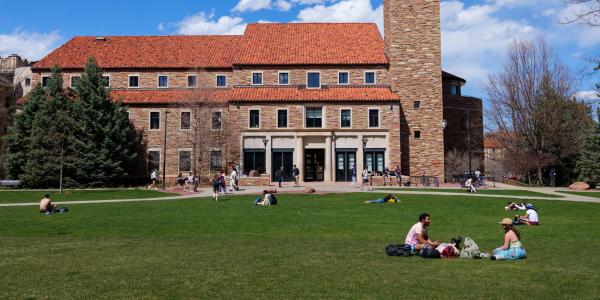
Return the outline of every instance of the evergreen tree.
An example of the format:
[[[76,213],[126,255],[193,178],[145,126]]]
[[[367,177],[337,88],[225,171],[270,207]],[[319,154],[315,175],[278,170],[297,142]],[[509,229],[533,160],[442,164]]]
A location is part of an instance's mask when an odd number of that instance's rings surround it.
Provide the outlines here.
[[[77,94],[75,104],[75,116],[77,125],[75,149],[78,158],[75,164],[75,176],[79,182],[88,186],[112,185],[120,183],[129,176],[136,154],[135,150],[137,139],[128,119],[126,111],[120,104],[112,101],[107,90],[103,84],[102,72],[94,58],[90,58],[87,63],[84,72],[75,87]]]
[[[580,180],[590,183],[592,186],[600,184],[600,109],[598,109],[596,113],[598,119],[595,123],[594,129],[590,131],[587,137],[585,147],[576,165],[576,171],[578,172]]]

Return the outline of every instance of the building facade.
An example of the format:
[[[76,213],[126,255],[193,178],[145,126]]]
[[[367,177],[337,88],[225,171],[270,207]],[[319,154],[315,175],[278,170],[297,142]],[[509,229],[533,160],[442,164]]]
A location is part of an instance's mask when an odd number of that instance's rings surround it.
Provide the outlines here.
[[[444,178],[445,124],[453,124],[455,120],[444,120],[446,102],[442,88],[439,1],[385,0],[385,38],[381,35],[375,24],[345,23],[249,24],[242,36],[183,36],[75,37],[33,66],[33,83],[47,84],[51,68],[58,64],[63,70],[65,87],[71,87],[80,75],[88,57],[94,57],[104,72],[106,86],[111,89],[111,97],[127,105],[132,125],[142,133],[147,151],[139,175],[145,177],[152,168],[162,171],[162,162],[166,159],[166,176],[171,177],[196,170],[203,176],[234,165],[239,166],[244,176],[259,173],[267,180],[274,179],[282,167],[285,179],[290,181],[293,164],[299,167],[302,181],[313,182],[350,181],[353,169],[359,174],[364,168],[376,173],[399,165],[404,175],[429,175]],[[455,95],[448,103],[462,101],[463,96]],[[481,104],[473,98],[473,106],[481,112]]]

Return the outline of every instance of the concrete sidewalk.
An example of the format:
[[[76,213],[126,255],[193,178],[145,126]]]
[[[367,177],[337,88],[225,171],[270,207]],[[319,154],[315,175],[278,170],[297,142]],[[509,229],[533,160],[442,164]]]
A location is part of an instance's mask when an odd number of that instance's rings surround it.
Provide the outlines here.
[[[281,188],[273,186],[268,186],[242,187],[240,191],[230,192],[226,195],[222,195],[219,197],[226,197],[230,195],[260,195],[264,189],[276,189],[281,193],[303,193],[306,187],[314,187],[318,194],[329,193],[351,193],[355,192],[372,193],[391,193],[401,195],[434,195],[457,196],[488,198],[493,198],[521,200],[527,199],[532,200],[549,200],[600,203],[600,198],[587,197],[556,192],[559,191],[570,191],[566,188],[539,188],[521,187],[513,186],[497,183],[495,190],[523,190],[562,196],[562,198],[552,198],[536,196],[516,196],[494,195],[461,193],[443,192],[435,192],[436,188],[428,188],[432,191],[411,191],[409,187],[404,190],[386,191],[377,189],[382,187],[373,187],[373,191],[367,191],[367,187],[364,192],[359,188],[354,189],[347,183],[333,183],[331,184],[325,184],[305,185],[298,188],[294,187],[290,184],[286,184]],[[62,205],[96,204],[157,201],[174,201],[195,198],[208,198],[212,197],[212,189],[205,188],[196,193],[186,193],[179,196],[174,196],[155,198],[133,199],[97,200],[75,201],[55,202],[55,204]],[[38,206],[39,202],[31,202],[29,203],[12,203],[0,204],[0,207]],[[452,186],[443,186],[444,189],[452,188]],[[167,192],[178,192],[171,189]]]

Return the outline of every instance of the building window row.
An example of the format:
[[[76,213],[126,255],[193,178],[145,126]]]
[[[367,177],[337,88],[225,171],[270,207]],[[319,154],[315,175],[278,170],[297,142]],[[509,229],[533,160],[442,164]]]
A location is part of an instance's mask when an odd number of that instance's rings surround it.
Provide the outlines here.
[[[305,117],[304,122],[305,128],[323,128],[324,120],[323,107],[305,107]],[[368,109],[368,128],[380,128],[380,109],[376,108]],[[340,109],[340,128],[352,128],[352,109]],[[248,117],[249,123],[248,127],[252,129],[260,129],[260,109],[250,109]],[[288,128],[288,109],[277,109],[277,128]]]
[[[306,71],[306,84],[307,88],[312,88],[316,89],[321,88],[321,72],[317,71]],[[290,85],[290,71],[278,71],[278,85]],[[263,71],[253,71],[251,75],[251,85],[263,85]],[[364,71],[364,84],[372,85],[376,84],[376,71]],[[350,73],[347,71],[338,71],[338,85],[348,85],[350,81]]]
[[[193,165],[192,157],[192,153],[191,149],[178,149],[178,168],[179,172],[192,172],[192,163]],[[148,172],[150,173],[154,171],[161,172],[161,149],[157,148],[152,148],[148,150],[147,157],[147,162]],[[213,153],[220,153],[220,151],[211,151],[211,159],[215,156]],[[214,162],[217,162],[216,156],[215,158]],[[213,161],[211,160],[211,167]]]
[[[180,111],[180,123],[179,130],[192,130],[192,111]],[[149,130],[161,130],[161,111],[149,111]],[[222,130],[222,111],[213,111],[211,114],[211,130]]]

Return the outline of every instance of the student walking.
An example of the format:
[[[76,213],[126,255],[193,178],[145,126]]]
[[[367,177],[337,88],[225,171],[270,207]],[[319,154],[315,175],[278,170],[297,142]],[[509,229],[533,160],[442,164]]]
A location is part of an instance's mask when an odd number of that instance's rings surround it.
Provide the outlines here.
[[[155,170],[153,170],[150,175],[151,184],[148,187],[148,189],[152,188],[156,188],[157,178],[157,171]]]
[[[238,175],[237,171],[235,167],[232,167],[232,171],[230,175],[230,187],[231,191],[238,191],[239,189],[238,184],[237,186]]]
[[[395,170],[395,173],[398,184],[398,186],[401,186],[401,170],[399,165],[398,164]]]
[[[282,186],[282,184],[284,176],[284,167],[285,166],[281,165],[278,172],[278,180],[279,188],[283,187]]]
[[[352,183],[352,187],[353,189],[356,188],[357,182],[357,174],[356,165],[354,165],[351,171]]]
[[[220,192],[221,187],[220,180],[220,176],[217,174],[216,173],[213,177],[212,181],[213,191],[213,200],[218,201],[218,197]]]
[[[365,185],[365,184],[369,183],[369,172],[367,168],[365,168],[362,173],[362,182],[361,191],[362,191]]]
[[[292,173],[294,177],[295,187],[299,187],[299,181],[300,171],[295,164],[293,167]]]

